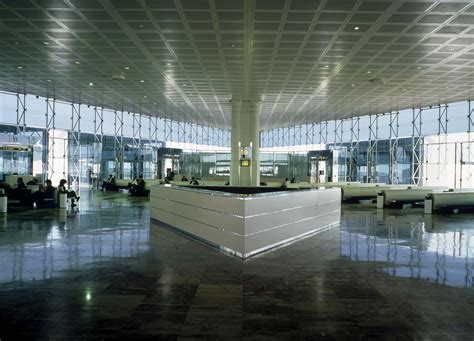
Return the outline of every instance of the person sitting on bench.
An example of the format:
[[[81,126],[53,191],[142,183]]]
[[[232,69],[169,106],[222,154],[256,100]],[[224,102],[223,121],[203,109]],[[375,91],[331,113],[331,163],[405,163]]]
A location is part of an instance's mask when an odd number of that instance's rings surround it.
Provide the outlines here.
[[[116,181],[113,175],[111,174],[108,179],[103,181],[102,188],[102,190],[111,191],[118,191],[119,189],[116,183]]]
[[[27,189],[27,188],[22,177],[18,177],[16,186],[10,191],[9,196],[11,199],[18,200],[23,204],[27,206],[28,206],[32,205],[31,198],[31,191]]]
[[[77,196],[76,192],[72,190],[70,191],[67,190],[65,186],[67,183],[68,182],[64,179],[61,179],[58,188],[58,195],[62,193],[65,194],[63,193],[67,194],[67,198],[71,198],[71,206],[74,207],[78,205],[75,202],[75,200],[79,200],[80,198],[81,197]]]
[[[192,177],[189,183],[191,185],[199,185],[199,181],[196,179],[194,178],[196,177]]]
[[[52,184],[51,180],[46,180],[45,185],[46,186],[39,185],[39,190],[31,194],[32,200],[36,205],[38,207],[52,206],[54,205],[54,201],[55,187],[52,186]],[[46,200],[49,199],[51,205],[47,205]]]
[[[137,184],[134,184],[131,186],[129,191],[132,196],[144,196],[148,195],[148,191],[145,188],[145,184],[146,184],[143,178],[143,175],[140,175],[138,179]]]

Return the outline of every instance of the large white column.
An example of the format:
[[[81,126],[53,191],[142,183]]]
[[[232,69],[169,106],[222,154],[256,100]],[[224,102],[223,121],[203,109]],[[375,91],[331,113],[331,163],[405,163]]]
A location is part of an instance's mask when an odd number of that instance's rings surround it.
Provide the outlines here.
[[[231,142],[231,159],[230,186],[258,186],[260,181],[259,146],[259,133],[260,129],[259,124],[260,100],[238,100],[232,99],[232,119]],[[240,147],[249,147],[252,146],[251,159],[250,167],[241,167],[240,162]]]

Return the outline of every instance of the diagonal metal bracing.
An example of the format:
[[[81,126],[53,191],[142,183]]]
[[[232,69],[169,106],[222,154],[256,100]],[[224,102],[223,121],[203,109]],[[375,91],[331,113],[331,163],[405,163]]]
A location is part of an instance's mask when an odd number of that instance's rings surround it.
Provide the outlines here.
[[[56,114],[55,107],[56,102],[54,98],[46,98],[45,126],[46,128],[45,141],[45,145],[47,145],[47,154],[45,158],[46,162],[44,163],[44,167],[43,171],[48,179],[51,179],[55,173],[54,168],[54,153],[55,141],[54,137],[55,123]]]
[[[115,156],[115,163],[116,171],[115,171],[117,179],[123,179],[123,171],[124,155],[123,132],[123,111],[118,111],[114,110],[114,134]]]
[[[395,112],[390,112],[389,129],[389,180],[390,184],[399,184],[398,168],[399,160],[398,156],[399,136],[399,111]]]
[[[98,179],[102,178],[102,171],[100,165],[102,158],[103,132],[103,107],[99,107],[95,106],[94,109],[94,132],[93,155],[93,161],[96,166],[97,164],[99,174],[96,175]]]
[[[422,136],[422,116],[423,108],[412,108],[412,149],[411,172],[411,183],[417,186],[422,185],[422,166],[423,154],[422,143],[423,145]]]
[[[446,167],[448,148],[447,142],[448,124],[448,105],[446,104],[444,105],[439,105],[438,110],[438,157],[437,161],[438,169],[438,173],[437,180],[439,181],[444,179],[447,175],[447,167]]]
[[[319,123],[319,144],[327,144],[328,136],[328,122],[326,121],[324,121]],[[323,150],[325,147],[326,146],[323,146]]]
[[[367,152],[367,182],[372,183],[376,183],[378,178],[377,171],[377,167],[378,159],[377,161],[378,149],[378,122],[379,114],[369,115],[369,136]]]
[[[17,93],[16,96],[16,133],[17,137],[25,133],[26,129],[26,95],[24,92],[23,94]]]
[[[349,154],[348,174],[347,181],[357,181],[358,179],[359,168],[358,161],[359,151],[360,137],[359,139],[360,133],[360,117],[352,117],[350,121],[351,123],[350,129],[351,135],[351,140]]]
[[[75,187],[79,187],[81,172],[80,162],[81,154],[81,141],[80,143],[81,135],[81,104],[77,103],[71,103],[71,126],[69,142],[69,172],[70,184]]]
[[[134,113],[132,115],[132,142],[133,154],[132,175],[132,179],[136,178],[142,173],[142,169],[140,169],[141,149],[142,140],[141,133],[141,125],[142,127],[141,121],[142,115]]]

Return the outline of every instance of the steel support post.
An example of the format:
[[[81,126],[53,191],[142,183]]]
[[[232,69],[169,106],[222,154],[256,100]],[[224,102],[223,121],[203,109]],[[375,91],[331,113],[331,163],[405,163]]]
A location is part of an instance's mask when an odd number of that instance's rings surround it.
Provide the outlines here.
[[[422,185],[422,159],[423,155],[422,144],[422,108],[417,109],[413,108],[412,121],[412,149],[411,172],[411,180],[412,184],[418,186]]]
[[[323,144],[324,145],[323,149],[325,149],[325,145],[327,144],[328,130],[328,122],[326,121],[324,121],[319,123],[319,144]]]
[[[395,112],[390,112],[389,131],[389,180],[390,184],[399,184],[398,169],[398,157],[399,135],[399,111]]]
[[[339,161],[343,155],[342,151],[343,131],[343,120],[336,120],[338,119],[334,120],[334,143],[333,150],[337,150],[337,151],[333,157],[336,156],[335,160],[333,160],[333,163],[337,166],[338,170],[337,174],[338,174],[337,182],[341,178],[345,179],[347,175],[345,169],[341,169],[345,167],[345,163],[341,164],[340,163]]]
[[[357,181],[358,177],[359,170],[358,161],[359,151],[360,137],[359,139],[360,133],[360,117],[351,117],[351,125],[350,129],[351,135],[351,142],[349,156],[348,178],[346,179],[349,181]]]
[[[378,120],[379,114],[369,115],[369,135],[367,153],[367,182],[373,183],[377,182],[377,167],[378,145]]]
[[[202,134],[202,143],[208,145],[209,145],[210,139],[210,127],[208,126],[201,126]]]
[[[438,170],[438,175],[437,179],[438,183],[446,177],[447,173],[446,165],[447,157],[447,140],[448,118],[448,105],[447,104],[443,105],[440,105],[438,109],[438,158],[437,162]]]
[[[185,127],[186,123],[184,122],[178,121],[177,124],[178,125],[177,128],[178,142],[185,143],[186,141],[186,131]]]
[[[133,113],[132,116],[132,142],[133,154],[132,175],[132,179],[136,178],[142,173],[142,169],[140,169],[141,149],[141,114]]]
[[[119,112],[114,111],[114,115],[115,119],[114,124],[114,131],[115,129],[114,136],[115,151],[116,171],[116,177],[119,179],[123,179],[124,152],[123,137],[123,110]]]
[[[301,125],[299,126],[294,126],[293,133],[294,139],[294,143],[293,145],[297,146],[302,144],[302,127]]]
[[[71,127],[69,143],[69,177],[71,181],[71,185],[77,188],[80,184],[81,170],[80,164],[81,152],[81,140],[80,142],[81,134],[81,103],[71,103]]]
[[[27,112],[26,103],[26,94],[22,94],[18,93],[16,95],[17,102],[16,111],[16,134],[17,142],[19,136],[25,133],[26,129],[26,110]]]
[[[46,128],[45,141],[44,145],[47,146],[47,151],[45,156],[44,154],[44,160],[47,160],[43,164],[43,172],[46,178],[51,180],[55,172],[54,169],[54,161],[55,157],[54,155],[55,141],[54,137],[55,123],[56,114],[55,107],[56,99],[46,98],[45,126]]]
[[[100,163],[101,163],[102,157],[103,133],[103,108],[94,107],[94,133],[93,156],[93,161],[97,168],[98,174],[96,179],[101,179],[103,175]]]
[[[306,145],[310,145],[314,143],[314,129],[315,125],[313,122],[312,124],[308,124],[306,127]]]
[[[173,141],[173,123],[172,119],[166,119],[164,120],[165,126],[164,125],[165,132],[165,141]]]

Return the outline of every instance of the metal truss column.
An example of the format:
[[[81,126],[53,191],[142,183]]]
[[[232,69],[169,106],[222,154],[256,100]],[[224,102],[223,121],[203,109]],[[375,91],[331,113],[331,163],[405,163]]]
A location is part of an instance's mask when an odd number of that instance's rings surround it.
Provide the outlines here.
[[[43,156],[45,161],[43,164],[43,171],[46,179],[52,179],[55,172],[54,169],[54,152],[55,142],[54,138],[55,122],[56,115],[55,106],[56,100],[50,98],[46,98],[45,126],[46,129],[44,146],[47,146],[47,150],[46,155]]]
[[[379,114],[369,115],[369,135],[367,153],[367,182],[372,183],[377,182],[377,176],[378,142],[378,120]]]
[[[93,156],[93,162],[96,166],[95,172],[98,172],[96,179],[101,179],[103,175],[100,163],[101,163],[102,157],[103,133],[103,108],[98,108],[97,105],[94,109],[94,133]]]
[[[328,122],[326,121],[324,121],[319,123],[319,144],[323,144],[325,150],[325,145],[327,144],[328,130]]]
[[[157,116],[151,117],[153,116],[149,116],[149,137],[150,143],[151,143],[156,147],[157,147],[158,137],[158,118]]]
[[[420,108],[418,109],[413,108],[412,123],[412,149],[411,172],[411,180],[412,184],[418,186],[422,184],[422,159],[423,155],[422,146],[422,113],[423,109]]]
[[[173,123],[172,119],[164,119],[164,131],[165,141],[173,141],[173,128],[172,123]]]
[[[132,116],[132,135],[133,133],[132,140],[133,155],[132,174],[132,179],[137,178],[141,173],[142,175],[143,170],[141,166],[141,148],[142,150],[141,141],[141,114],[133,113]]]
[[[360,117],[351,117],[351,125],[350,129],[351,135],[351,142],[349,154],[349,163],[347,181],[357,181],[358,177],[359,170],[358,163],[359,150],[360,138],[359,139],[360,133]]]
[[[389,131],[389,184],[399,184],[398,169],[398,157],[399,135],[399,111],[395,112],[390,112]]]
[[[310,145],[314,143],[314,130],[315,124],[313,123],[310,125],[309,123],[306,127],[306,145]]]
[[[438,174],[437,181],[443,180],[447,175],[446,171],[447,151],[448,146],[447,145],[447,140],[448,118],[448,105],[439,105],[438,118],[438,157],[437,161],[438,169]]]
[[[467,170],[468,174],[471,174],[471,168],[474,162],[472,159],[473,150],[474,148],[472,135],[474,131],[474,106],[471,100],[468,100],[468,111],[467,115],[468,121],[468,130],[467,128],[468,136],[468,141],[466,150],[467,152],[467,157],[463,156],[461,161],[466,165]],[[460,187],[463,188],[462,175],[461,180]],[[469,175],[471,182],[473,178]],[[461,165],[461,174],[462,172],[462,163]],[[461,148],[462,151],[462,145]]]
[[[80,126],[81,120],[81,104],[71,103],[71,127],[69,143],[70,143],[69,152],[69,174],[70,182],[73,187],[78,187],[80,183],[81,171],[80,163],[81,153],[81,144],[80,140],[81,136],[81,130]]]
[[[178,127],[177,128],[178,142],[185,143],[186,141],[186,131],[185,126],[186,128],[186,124],[187,123],[178,121],[177,123]]]
[[[119,112],[114,111],[114,135],[115,153],[116,175],[117,179],[123,179],[124,154],[123,135],[123,110]]]
[[[18,93],[16,95],[17,102],[16,113],[16,138],[18,139],[19,136],[25,133],[26,129],[26,110],[27,112],[26,103],[26,94],[22,94]]]

